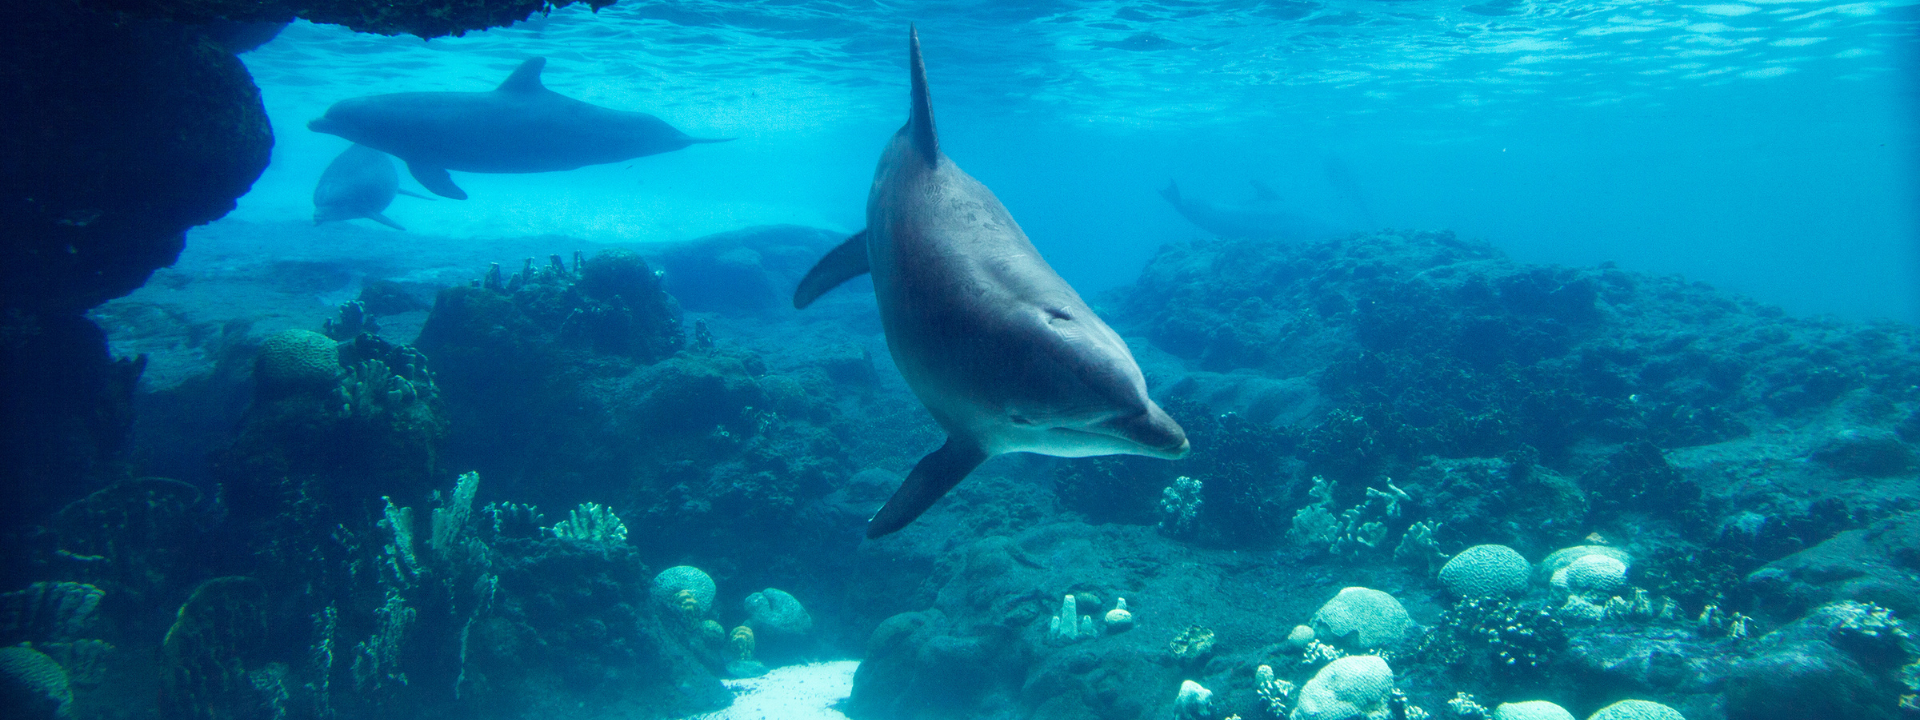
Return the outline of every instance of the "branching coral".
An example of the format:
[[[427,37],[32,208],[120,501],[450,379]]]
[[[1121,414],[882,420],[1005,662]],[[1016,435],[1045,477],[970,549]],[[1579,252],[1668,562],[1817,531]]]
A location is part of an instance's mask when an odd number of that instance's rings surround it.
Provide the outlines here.
[[[588,502],[569,512],[569,519],[555,524],[551,529],[554,536],[581,546],[593,548],[604,551],[627,545],[627,527],[608,507]]]
[[[1411,498],[1389,480],[1385,490],[1368,487],[1361,502],[1342,511],[1336,502],[1334,483],[1321,476],[1315,476],[1308,494],[1316,501],[1296,512],[1288,537],[1296,543],[1312,547],[1325,546],[1333,556],[1356,557],[1366,552],[1385,548],[1390,532],[1390,525],[1402,516],[1402,503],[1410,502]]]

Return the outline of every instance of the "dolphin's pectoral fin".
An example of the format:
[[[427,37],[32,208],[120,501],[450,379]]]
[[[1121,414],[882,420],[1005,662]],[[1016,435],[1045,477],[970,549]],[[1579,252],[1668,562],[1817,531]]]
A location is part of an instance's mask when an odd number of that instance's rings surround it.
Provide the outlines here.
[[[1181,194],[1175,181],[1170,180],[1167,187],[1159,191],[1163,198],[1177,206],[1181,203]]]
[[[987,458],[987,454],[973,443],[950,437],[942,447],[921,459],[911,471],[903,484],[871,520],[866,535],[870,539],[884,536],[900,530],[920,516]]]
[[[1249,181],[1253,188],[1256,200],[1267,201],[1275,201],[1281,199],[1279,195],[1269,186],[1264,182],[1256,179]]]
[[[519,66],[497,87],[495,91],[513,93],[536,92],[545,90],[540,78],[545,62],[544,57],[534,57],[526,60]]]
[[[424,187],[435,194],[448,198],[464,200],[468,197],[466,193],[454,184],[445,168],[424,166],[418,163],[408,162],[409,173]]]
[[[428,200],[433,200],[434,198],[404,189],[397,189],[396,192],[398,194],[416,198]]]
[[[405,231],[404,227],[380,213],[367,213],[366,218],[400,231]]]
[[[845,281],[869,272],[869,259],[866,241],[866,229],[855,234],[826,254],[803,278],[796,289],[793,300],[795,309],[802,309],[814,302],[817,298]]]

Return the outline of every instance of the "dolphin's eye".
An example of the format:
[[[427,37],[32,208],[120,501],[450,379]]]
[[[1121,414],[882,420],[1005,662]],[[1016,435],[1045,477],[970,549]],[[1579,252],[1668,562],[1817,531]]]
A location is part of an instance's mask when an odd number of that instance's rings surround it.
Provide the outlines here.
[[[1073,319],[1072,315],[1062,308],[1052,307],[1047,307],[1046,312],[1052,320],[1067,320],[1069,321]]]
[[[1026,417],[1018,413],[1014,413],[1009,416],[1009,421],[1016,425],[1025,426],[1029,426],[1033,424],[1033,421]]]

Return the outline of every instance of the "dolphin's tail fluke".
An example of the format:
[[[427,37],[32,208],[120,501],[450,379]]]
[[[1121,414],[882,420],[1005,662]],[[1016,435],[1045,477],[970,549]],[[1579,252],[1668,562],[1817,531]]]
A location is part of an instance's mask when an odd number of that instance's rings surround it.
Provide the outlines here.
[[[1160,190],[1159,194],[1169,202],[1177,206],[1181,201],[1181,194],[1174,180],[1170,180],[1168,186]]]
[[[910,118],[907,129],[914,146],[931,166],[937,161],[939,151],[924,64],[917,35],[917,29],[910,26],[911,105]]]

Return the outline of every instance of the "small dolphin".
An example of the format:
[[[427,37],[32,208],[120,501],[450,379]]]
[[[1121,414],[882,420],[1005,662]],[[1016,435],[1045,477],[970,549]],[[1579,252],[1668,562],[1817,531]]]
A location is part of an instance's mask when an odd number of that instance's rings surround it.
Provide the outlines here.
[[[800,309],[845,280],[871,271],[889,350],[912,390],[949,436],[944,446],[921,459],[867,528],[869,539],[893,533],[912,522],[988,457],[1014,451],[1065,457],[1130,454],[1174,459],[1188,454],[1190,444],[1182,428],[1148,397],[1144,378],[1124,341],[1053,271],[992,192],[962,170],[939,150],[917,33],[910,31],[911,117],[884,150],[868,195],[867,227],[828,253],[801,281],[793,302]]]
[[[1184,197],[1173,181],[1159,193],[1184,217],[1197,226],[1219,237],[1238,238],[1275,239],[1294,241],[1316,239],[1336,234],[1335,230],[1322,222],[1284,210],[1278,195],[1261,181],[1250,181],[1254,189],[1254,197],[1247,202],[1238,204],[1223,204],[1196,198]]]
[[[397,194],[430,199],[416,193],[398,188],[398,176],[389,155],[355,143],[334,159],[324,171],[314,191],[315,224],[359,218],[366,218],[398,230],[406,229],[382,214]]]
[[[544,87],[539,77],[546,60],[538,57],[526,60],[496,90],[485,92],[417,92],[358,97],[336,102],[322,117],[309,122],[309,130],[337,135],[396,156],[408,164],[409,172],[427,189],[446,198],[465,199],[468,195],[452,182],[448,170],[483,173],[528,173],[567,170],[677,150],[692,144],[724,142],[728,139],[693,139],[650,114],[609,109],[563,96]]]

